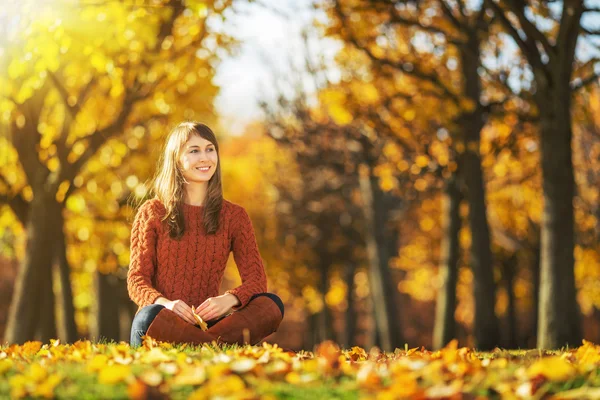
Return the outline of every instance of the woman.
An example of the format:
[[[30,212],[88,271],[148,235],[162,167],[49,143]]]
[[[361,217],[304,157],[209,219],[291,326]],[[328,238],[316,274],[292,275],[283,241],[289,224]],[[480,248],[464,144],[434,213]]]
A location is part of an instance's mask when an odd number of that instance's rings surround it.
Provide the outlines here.
[[[169,134],[153,185],[155,197],[142,205],[136,215],[131,232],[131,259],[127,282],[129,296],[139,307],[132,324],[130,346],[140,346],[143,334],[161,341],[198,344],[215,340],[226,343],[256,343],[277,330],[284,313],[283,302],[275,295],[267,292],[267,280],[250,219],[246,211],[240,206],[223,199],[218,145],[215,135],[208,126],[198,123],[185,122],[180,124]],[[231,250],[242,280],[240,286],[221,295],[217,295]],[[197,326],[194,312],[208,324],[208,330],[204,331]]]

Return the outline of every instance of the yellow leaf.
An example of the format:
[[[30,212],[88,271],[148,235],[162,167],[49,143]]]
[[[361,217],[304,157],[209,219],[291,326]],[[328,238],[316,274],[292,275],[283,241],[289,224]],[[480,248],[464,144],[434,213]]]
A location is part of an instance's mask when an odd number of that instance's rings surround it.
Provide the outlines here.
[[[429,165],[429,161],[430,161],[428,157],[424,155],[420,155],[416,157],[415,162],[420,168],[423,168]]]
[[[199,365],[195,366],[191,366],[182,368],[179,374],[174,377],[171,382],[172,385],[199,385],[205,382],[206,378],[206,369],[202,366]]]
[[[233,372],[240,373],[245,373],[250,371],[254,369],[256,365],[256,361],[252,359],[246,358],[240,358],[236,360],[235,360],[230,364],[230,368]]]
[[[115,82],[115,83],[111,88],[110,92],[110,96],[115,98],[118,97],[123,94],[124,90],[124,87],[121,82]]]
[[[0,375],[1,375],[5,372],[11,369],[13,365],[13,361],[9,359],[2,359],[4,360],[0,360]]]
[[[93,356],[95,357],[88,363],[87,368],[86,368],[88,372],[94,372],[99,371],[103,369],[107,366],[108,361],[108,357],[106,355],[100,354],[100,355]]]
[[[146,352],[144,352],[140,358],[141,363],[151,363],[149,364],[171,361],[170,357],[163,352],[159,347],[155,347],[150,350]]]
[[[148,386],[140,380],[136,380],[127,386],[127,392],[129,399],[136,400],[148,399]]]
[[[32,364],[28,373],[29,378],[35,382],[39,382],[45,379],[47,375],[47,372],[45,368],[40,365],[36,363]]]
[[[293,372],[289,372],[285,377],[286,382],[290,383],[291,384],[297,384],[301,382],[301,378],[298,372],[292,371]]]
[[[20,347],[20,353],[23,357],[27,357],[35,355],[41,348],[42,347],[42,343],[38,341],[27,341],[21,346]]]
[[[550,357],[547,357],[540,360],[531,365],[527,370],[527,375],[531,378],[541,375],[552,381],[563,381],[568,379],[574,375],[576,371],[572,364],[565,360],[557,356]]]
[[[403,118],[407,121],[411,121],[415,118],[416,114],[416,111],[413,109],[409,108],[402,114]]]
[[[346,125],[353,121],[353,117],[343,106],[335,104],[335,105],[330,106],[330,113],[332,118],[337,124],[342,125]]]
[[[11,398],[21,398],[27,396],[27,391],[26,386],[30,380],[26,376],[20,375],[15,375],[9,379],[9,384],[11,388]]]
[[[141,381],[150,386],[157,386],[161,384],[163,379],[162,374],[154,370],[148,370],[143,372],[140,376]]]
[[[366,363],[361,366],[356,376],[357,383],[362,387],[366,388],[370,388],[374,389],[380,387],[381,383],[381,378],[377,373],[375,364],[371,363]]]
[[[130,374],[130,367],[123,365],[111,365],[100,371],[98,378],[98,382],[104,384],[115,384],[125,380]]]
[[[27,64],[20,60],[15,58],[12,61],[9,65],[8,70],[8,74],[11,79],[15,79],[22,75],[25,71],[26,65]]]
[[[54,398],[54,390],[58,384],[62,381],[63,377],[57,374],[51,374],[44,382],[40,383],[32,393],[35,396],[40,396],[46,398]]]

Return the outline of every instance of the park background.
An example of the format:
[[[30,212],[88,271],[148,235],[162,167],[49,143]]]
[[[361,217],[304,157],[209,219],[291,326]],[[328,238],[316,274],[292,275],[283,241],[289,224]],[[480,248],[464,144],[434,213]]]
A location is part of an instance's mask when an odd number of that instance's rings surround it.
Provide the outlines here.
[[[166,133],[181,120],[199,120],[214,128],[220,143],[225,198],[245,207],[250,214],[269,279],[269,291],[279,294],[286,306],[285,320],[268,340],[293,349],[308,349],[328,338],[344,346],[415,347],[439,348],[455,337],[461,345],[483,349],[578,346],[583,338],[600,343],[600,202],[600,110],[599,63],[600,4],[592,1],[467,1],[457,0],[395,1],[326,0],[304,1],[94,0],[9,0],[0,12],[0,341],[23,343],[27,340],[127,339],[136,307],[128,297],[126,284],[133,205],[144,198]],[[240,283],[232,256],[223,283],[223,291]]]

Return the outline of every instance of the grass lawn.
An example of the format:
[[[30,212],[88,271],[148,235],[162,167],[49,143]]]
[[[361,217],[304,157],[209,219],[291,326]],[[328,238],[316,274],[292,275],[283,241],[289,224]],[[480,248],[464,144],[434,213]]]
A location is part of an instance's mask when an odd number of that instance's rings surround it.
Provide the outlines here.
[[[332,342],[321,343],[314,351],[287,352],[275,345],[265,344],[258,346],[220,346],[212,343],[199,346],[175,346],[146,337],[142,347],[134,350],[125,343],[79,341],[73,344],[61,344],[57,339],[45,344],[36,342],[0,347],[0,398],[117,399],[242,399],[269,398],[318,400],[322,399],[471,398],[571,398],[575,399],[600,398],[600,347],[585,341],[580,348],[551,352],[532,350],[500,350],[484,353],[457,347],[455,341],[441,351],[431,352],[424,349],[398,349],[393,353],[383,353],[374,348],[368,352],[361,348],[340,349]]]

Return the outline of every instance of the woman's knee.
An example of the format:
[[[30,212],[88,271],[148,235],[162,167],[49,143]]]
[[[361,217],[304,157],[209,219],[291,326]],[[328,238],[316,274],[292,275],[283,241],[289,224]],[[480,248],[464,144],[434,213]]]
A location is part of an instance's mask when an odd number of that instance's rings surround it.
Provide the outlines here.
[[[132,325],[132,329],[134,328],[140,330],[146,331],[154,319],[163,308],[166,308],[162,305],[158,304],[152,304],[142,308],[135,316]]]
[[[270,298],[277,305],[281,312],[283,319],[284,313],[284,305],[280,297],[273,293],[267,292],[266,293],[262,293],[256,294],[251,298],[253,299],[257,297],[264,296]]]

